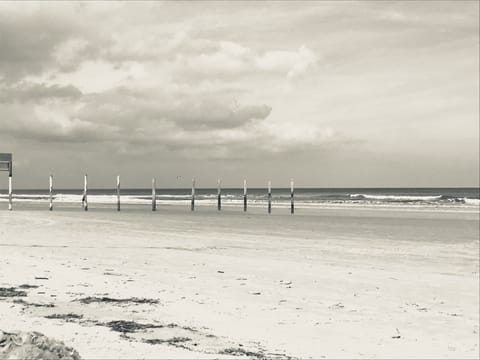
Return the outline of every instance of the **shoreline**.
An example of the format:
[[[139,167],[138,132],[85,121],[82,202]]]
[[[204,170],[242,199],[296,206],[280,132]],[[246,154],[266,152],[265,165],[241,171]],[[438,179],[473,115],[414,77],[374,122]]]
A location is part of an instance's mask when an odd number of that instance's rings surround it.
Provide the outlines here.
[[[311,215],[320,213],[326,211],[367,211],[416,212],[426,213],[430,212],[463,213],[480,215],[480,206],[474,205],[465,206],[463,205],[425,205],[365,204],[322,204],[318,203],[310,205],[299,203],[295,203],[295,215]],[[243,212],[243,203],[239,201],[238,203],[222,202],[222,210],[218,212],[216,201],[206,202],[203,200],[195,200],[195,212],[202,211],[212,211],[220,215],[224,212],[234,213],[232,212],[258,214],[267,213],[267,202],[248,203],[248,212]],[[49,205],[48,201],[41,202],[23,201],[13,202],[13,211],[40,211],[42,210],[49,211]],[[158,212],[173,210],[180,210],[190,214],[190,200],[186,200],[182,203],[176,202],[165,202],[161,200],[157,200],[156,207]],[[89,201],[89,211],[108,211],[117,212],[116,202],[95,202]],[[53,202],[54,211],[84,211],[81,206],[81,202],[75,203]],[[143,204],[121,203],[121,212],[130,211],[140,211],[151,212],[151,202]],[[290,214],[290,203],[280,203],[272,201],[272,215],[279,214]],[[0,211],[7,210],[8,201],[0,199]],[[5,207],[1,208],[2,203]]]

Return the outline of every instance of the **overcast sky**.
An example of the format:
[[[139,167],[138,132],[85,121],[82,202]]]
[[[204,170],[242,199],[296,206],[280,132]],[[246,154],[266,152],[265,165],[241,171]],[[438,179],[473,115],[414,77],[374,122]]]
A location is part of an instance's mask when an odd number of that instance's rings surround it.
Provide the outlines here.
[[[156,176],[159,187],[187,187],[193,175],[200,187],[214,187],[219,176],[226,186],[242,186],[244,176],[252,186],[264,186],[269,178],[275,186],[288,186],[292,176],[299,186],[343,187],[479,186],[479,1],[457,1],[285,2],[162,2],[0,3],[0,152],[14,152],[14,180],[17,187],[39,187],[47,185],[49,173],[55,174],[56,187],[81,187],[83,172],[88,172],[91,187],[113,186],[119,173],[124,187],[149,187],[151,176]],[[6,173],[0,173],[0,188],[6,188]]]

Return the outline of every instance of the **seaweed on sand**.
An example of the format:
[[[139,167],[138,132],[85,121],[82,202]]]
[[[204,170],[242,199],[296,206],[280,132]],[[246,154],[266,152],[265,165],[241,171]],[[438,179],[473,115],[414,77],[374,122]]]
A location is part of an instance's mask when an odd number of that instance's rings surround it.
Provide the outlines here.
[[[220,351],[219,354],[225,355],[242,356],[246,356],[250,358],[252,358],[265,359],[266,357],[263,353],[250,351],[240,348],[227,348],[225,349]]]
[[[53,314],[45,316],[45,318],[50,319],[62,319],[68,321],[74,319],[82,319],[84,315],[72,313],[68,313],[66,314]]]
[[[191,338],[185,337],[172,337],[174,338],[164,339],[143,339],[143,342],[153,345],[158,344],[166,344],[176,346],[177,344],[187,342],[192,340]]]
[[[142,330],[154,328],[163,328],[164,326],[165,325],[146,324],[138,323],[133,321],[118,320],[114,321],[111,321],[107,323],[103,324],[111,328],[113,331],[125,333],[131,333],[135,332],[139,330]]]
[[[160,302],[159,301],[155,299],[139,298],[134,297],[130,298],[123,298],[117,299],[119,298],[101,297],[88,297],[80,299],[78,301],[84,304],[99,303],[115,303],[120,304],[124,303],[147,304],[157,304]]]
[[[25,284],[21,284],[23,285],[19,285],[18,287],[24,289],[39,288],[39,286],[37,285]]]
[[[12,302],[14,303],[19,304],[27,306],[40,307],[49,307],[47,308],[55,307],[55,305],[51,303],[33,303],[25,301],[22,299],[17,299]]]
[[[26,292],[22,290],[18,290],[14,287],[7,288],[1,287],[0,288],[0,297],[23,297],[27,296],[27,293]]]

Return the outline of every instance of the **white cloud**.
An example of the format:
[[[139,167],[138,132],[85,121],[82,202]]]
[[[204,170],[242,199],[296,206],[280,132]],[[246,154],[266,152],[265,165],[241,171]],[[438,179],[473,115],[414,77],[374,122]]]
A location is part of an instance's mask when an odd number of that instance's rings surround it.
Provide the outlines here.
[[[314,52],[310,49],[305,46],[303,46],[299,49],[297,58],[291,69],[287,72],[287,77],[291,79],[302,75],[306,73],[310,69],[314,68],[317,64],[318,58]]]
[[[213,74],[220,73],[229,73],[234,74],[246,71],[251,70],[252,58],[253,55],[250,49],[233,42],[225,41],[220,41],[218,42],[208,42],[209,47],[214,46],[216,50],[210,51],[203,51],[195,55],[191,54],[179,54],[177,57],[177,62],[180,66],[179,70],[180,72],[184,66],[191,73]]]
[[[270,51],[258,56],[255,60],[256,66],[261,70],[282,72],[285,73],[287,78],[291,79],[302,75],[310,69],[313,69],[316,65],[318,61],[318,56],[310,49],[303,44],[297,51]]]
[[[31,79],[38,81],[42,81],[48,84],[60,84],[64,86],[70,83],[85,93],[93,93],[102,92],[111,89],[120,85],[131,78],[141,76],[142,70],[140,65],[127,63],[120,65],[116,65],[103,60],[89,60],[81,63],[75,71],[69,72],[54,72],[46,73],[40,77],[31,77]]]

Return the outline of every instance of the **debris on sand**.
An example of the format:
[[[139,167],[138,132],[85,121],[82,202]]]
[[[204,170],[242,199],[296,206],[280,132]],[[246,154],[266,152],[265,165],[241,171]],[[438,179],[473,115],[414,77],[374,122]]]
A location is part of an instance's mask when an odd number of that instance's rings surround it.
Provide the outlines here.
[[[40,307],[46,307],[48,308],[55,307],[55,305],[51,303],[33,303],[25,301],[22,299],[17,299],[13,301],[13,303],[27,306]]]
[[[338,303],[337,303],[329,307],[329,309],[343,309],[345,306],[340,302]]]
[[[104,272],[103,275],[118,276],[123,276],[122,274],[111,272]]]
[[[146,324],[138,323],[133,321],[118,320],[114,321],[111,321],[103,325],[110,327],[113,331],[125,333],[132,333],[141,330],[156,328],[163,328],[164,326],[165,325]]]
[[[17,287],[24,289],[39,288],[39,285],[23,284],[21,285],[20,285]]]
[[[155,299],[139,298],[134,297],[121,299],[105,297],[88,297],[76,300],[84,304],[99,303],[103,302],[104,303],[115,303],[120,304],[124,303],[147,304],[157,304],[160,302],[159,301]]]
[[[60,319],[68,321],[70,321],[74,319],[78,320],[83,318],[83,315],[79,314],[69,313],[65,314],[53,314],[45,316],[45,318],[50,319]]]
[[[0,359],[53,359],[76,360],[80,360],[81,358],[77,351],[71,347],[67,347],[64,343],[48,337],[38,332],[18,332],[14,333],[4,332],[0,330]]]
[[[255,358],[262,359],[266,358],[264,354],[260,352],[255,352],[246,350],[242,348],[227,348],[225,349],[220,351],[219,354],[226,355],[241,356],[245,356],[251,358]]]
[[[27,296],[27,293],[26,292],[22,290],[18,290],[14,287],[7,288],[1,287],[0,288],[0,297],[23,297]]]
[[[172,337],[174,338],[166,339],[143,339],[143,342],[154,345],[157,344],[166,344],[170,345],[177,346],[177,344],[187,342],[192,340],[191,338],[185,337]]]

